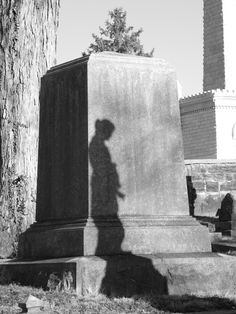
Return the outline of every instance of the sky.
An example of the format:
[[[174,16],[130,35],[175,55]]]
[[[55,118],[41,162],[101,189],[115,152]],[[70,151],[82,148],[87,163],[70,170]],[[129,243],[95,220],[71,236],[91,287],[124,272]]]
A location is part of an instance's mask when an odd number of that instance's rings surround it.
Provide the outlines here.
[[[104,26],[105,21],[108,17],[108,12],[117,7],[123,7],[127,12],[127,26],[134,26],[135,30],[142,28],[141,42],[144,46],[144,50],[148,52],[153,48],[155,48],[154,57],[165,59],[176,69],[178,80],[182,87],[184,96],[191,95],[202,91],[203,53],[203,24],[202,20],[203,10],[203,0],[132,0],[87,0],[83,1],[79,0],[61,0],[60,18],[58,34],[57,61],[58,64],[72,60],[81,57],[81,52],[86,50],[92,41],[92,33],[99,34],[99,26]]]

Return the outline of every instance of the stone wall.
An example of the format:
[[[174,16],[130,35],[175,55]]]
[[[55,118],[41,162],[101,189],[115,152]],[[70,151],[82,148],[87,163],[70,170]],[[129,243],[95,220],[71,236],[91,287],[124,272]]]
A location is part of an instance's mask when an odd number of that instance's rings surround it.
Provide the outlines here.
[[[221,207],[221,203],[227,193],[230,193],[233,199],[236,200],[236,160],[205,160],[185,160],[185,166],[187,183],[188,187],[190,206],[190,213],[196,216],[216,216],[217,210]]]

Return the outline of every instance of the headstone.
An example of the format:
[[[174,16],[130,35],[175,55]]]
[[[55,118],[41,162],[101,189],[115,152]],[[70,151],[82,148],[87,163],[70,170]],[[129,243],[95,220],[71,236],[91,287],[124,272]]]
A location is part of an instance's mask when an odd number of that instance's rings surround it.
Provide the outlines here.
[[[234,201],[230,193],[227,193],[223,199],[221,203],[221,208],[218,209],[217,216],[219,216],[219,220],[220,222],[231,221],[233,210],[233,205]]]
[[[211,250],[208,231],[189,216],[179,111],[175,71],[164,60],[111,53],[97,53],[52,68],[42,80],[41,95],[38,182],[37,207],[36,223],[23,235],[23,257],[53,257],[87,255],[148,254],[179,252],[204,252]]]
[[[46,302],[43,301],[32,295],[29,295],[28,299],[27,299],[26,303],[19,303],[19,307],[23,310],[24,314],[25,312],[30,313],[46,313],[41,311],[41,309],[45,307]]]

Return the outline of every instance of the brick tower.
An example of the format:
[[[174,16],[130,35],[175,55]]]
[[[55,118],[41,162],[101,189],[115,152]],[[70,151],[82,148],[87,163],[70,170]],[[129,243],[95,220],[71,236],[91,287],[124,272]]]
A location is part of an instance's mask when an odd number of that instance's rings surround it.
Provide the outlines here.
[[[235,40],[236,28],[236,0],[204,0],[204,39],[203,82],[203,92],[199,94],[184,98],[180,100],[181,119],[183,136],[185,159],[236,159],[236,138],[235,134],[236,124],[236,44]]]
[[[205,0],[204,5],[204,70],[203,87],[204,91],[215,89],[221,89],[236,90],[236,43],[235,39],[236,27],[236,0]]]

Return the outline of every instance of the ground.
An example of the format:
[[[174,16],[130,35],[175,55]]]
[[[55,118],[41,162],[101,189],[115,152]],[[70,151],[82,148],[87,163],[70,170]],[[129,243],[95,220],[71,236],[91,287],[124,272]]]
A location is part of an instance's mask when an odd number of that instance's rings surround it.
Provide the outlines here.
[[[156,295],[136,296],[132,298],[108,298],[102,295],[96,297],[84,298],[76,296],[73,292],[67,292],[43,291],[43,290],[30,287],[24,287],[14,284],[0,287],[0,314],[6,314],[21,313],[21,310],[18,306],[19,303],[25,303],[29,295],[32,295],[46,302],[45,303],[44,313],[51,314],[55,313],[62,314],[85,313],[99,314],[102,313],[110,314],[143,313],[155,313],[159,314],[176,313],[184,313],[225,309],[236,309],[236,300],[215,297],[213,298],[205,298],[190,296],[158,296]]]

